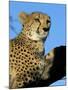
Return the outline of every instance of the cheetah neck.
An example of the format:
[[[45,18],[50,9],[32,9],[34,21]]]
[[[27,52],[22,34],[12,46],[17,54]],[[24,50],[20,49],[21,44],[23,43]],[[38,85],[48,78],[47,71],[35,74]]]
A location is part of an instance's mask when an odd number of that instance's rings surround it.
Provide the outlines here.
[[[34,42],[39,42],[44,43],[44,40],[40,39],[41,40],[36,40],[32,39],[25,34],[27,33],[21,32],[18,36],[17,38],[24,39],[22,40]]]
[[[29,46],[32,48],[34,49],[32,50],[36,50],[34,51],[40,54],[43,54],[44,52],[44,44],[43,40],[36,40],[38,41],[34,40],[33,40],[28,37],[27,37],[25,33],[21,32],[19,36],[18,35],[18,39],[23,41],[24,42]]]

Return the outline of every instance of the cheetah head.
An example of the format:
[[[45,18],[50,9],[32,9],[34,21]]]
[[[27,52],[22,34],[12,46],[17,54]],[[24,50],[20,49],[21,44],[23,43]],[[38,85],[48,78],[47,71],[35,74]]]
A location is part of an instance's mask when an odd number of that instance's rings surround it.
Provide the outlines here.
[[[23,31],[26,35],[28,37],[32,40],[38,40],[45,39],[47,37],[51,24],[50,17],[46,14],[35,12],[34,12],[29,15],[23,12],[19,14],[19,18],[23,26]]]

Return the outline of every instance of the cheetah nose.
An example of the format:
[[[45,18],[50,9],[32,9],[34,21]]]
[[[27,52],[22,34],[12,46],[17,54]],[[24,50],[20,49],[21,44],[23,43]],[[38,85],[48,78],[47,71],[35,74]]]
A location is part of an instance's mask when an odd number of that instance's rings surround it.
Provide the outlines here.
[[[43,28],[44,32],[50,31],[49,30],[49,28]]]

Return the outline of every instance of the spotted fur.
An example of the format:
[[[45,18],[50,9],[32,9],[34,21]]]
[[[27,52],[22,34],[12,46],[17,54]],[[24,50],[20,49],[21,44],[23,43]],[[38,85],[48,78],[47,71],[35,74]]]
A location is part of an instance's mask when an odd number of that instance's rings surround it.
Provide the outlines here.
[[[40,13],[36,12],[32,13],[29,15],[25,14],[27,13],[22,12],[19,16],[19,18],[23,26],[23,29],[21,33],[14,39],[10,40],[10,54],[9,69],[9,73],[10,77],[9,75],[10,81],[9,80],[10,88],[17,88],[26,87],[24,86],[30,82],[37,80],[40,80],[41,78],[45,79],[48,78],[48,74],[47,74],[50,67],[51,67],[52,63],[51,63],[45,59],[44,52],[44,41],[48,35],[51,23],[50,18],[47,14]],[[53,55],[51,55],[46,58],[48,58]]]

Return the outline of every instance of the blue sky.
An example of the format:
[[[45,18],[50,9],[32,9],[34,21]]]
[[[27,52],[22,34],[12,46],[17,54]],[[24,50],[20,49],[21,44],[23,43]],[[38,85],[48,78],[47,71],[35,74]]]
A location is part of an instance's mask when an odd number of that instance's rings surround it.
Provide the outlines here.
[[[9,16],[10,21],[9,22],[10,26],[9,24],[10,34],[10,39],[14,38],[21,32],[22,26],[18,19],[18,16],[20,12],[25,12],[29,14],[29,13],[34,12],[38,12],[36,11],[42,12],[48,14],[51,18],[51,26],[49,35],[45,43],[45,52],[47,53],[53,48],[57,46],[65,45],[66,41],[66,20],[65,22],[66,18],[66,11],[65,13],[66,9],[66,5],[64,4],[50,4],[40,3],[22,2],[10,1],[9,5],[10,4],[9,8],[10,6],[9,14],[10,12],[10,18]],[[63,83],[62,84],[63,86]]]

